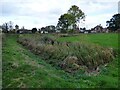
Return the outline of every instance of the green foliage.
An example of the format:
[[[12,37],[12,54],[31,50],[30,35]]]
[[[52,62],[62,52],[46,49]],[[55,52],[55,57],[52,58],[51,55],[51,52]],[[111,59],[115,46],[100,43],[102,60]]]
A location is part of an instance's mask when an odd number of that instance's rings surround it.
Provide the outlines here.
[[[55,31],[55,26],[53,25],[48,25],[50,26],[46,26],[45,28],[48,32],[49,33],[54,33]]]
[[[68,15],[69,13],[72,17],[73,15],[73,24],[74,24],[80,21],[80,20],[85,18],[84,12],[82,12],[81,8],[80,10],[78,6],[74,5],[72,6],[71,7],[68,11]]]
[[[57,26],[61,31],[61,33],[66,33],[68,29],[68,25],[69,27],[73,21],[72,19],[73,17],[69,14],[63,14],[65,15],[61,15],[58,22]]]
[[[68,12],[60,16],[57,26],[57,28],[62,32],[60,33],[65,33],[69,32],[68,29],[68,27],[72,27],[70,31],[73,32],[72,30],[75,30],[77,26],[77,24],[76,26],[77,22],[81,21],[80,20],[85,18],[84,12],[82,12],[81,8],[80,10],[78,6],[74,5],[72,6],[71,7],[68,11]]]
[[[36,28],[32,28],[32,33],[38,32],[37,31],[37,29]]]
[[[107,24],[109,29],[112,31],[117,31],[115,30],[120,29],[120,14],[117,14],[113,15],[113,17],[109,20],[111,21],[106,21]]]
[[[118,36],[120,36],[116,33],[110,33],[106,34],[100,33],[102,34],[79,34],[74,36],[64,37],[59,37],[57,40],[61,42],[84,42],[90,44],[92,43],[103,46],[103,47],[107,47],[111,48],[111,47],[115,49],[118,49]],[[110,43],[113,42],[115,43]]]

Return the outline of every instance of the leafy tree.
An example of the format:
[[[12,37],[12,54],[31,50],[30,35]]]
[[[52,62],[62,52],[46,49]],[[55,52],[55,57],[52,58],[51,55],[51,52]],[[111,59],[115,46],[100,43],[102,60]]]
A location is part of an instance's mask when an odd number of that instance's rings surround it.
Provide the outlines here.
[[[8,24],[6,23],[5,22],[2,26],[2,32],[7,33],[8,33]]]
[[[18,30],[19,28],[19,26],[17,25],[15,25],[15,29]]]
[[[76,27],[77,22],[78,22],[83,19],[85,18],[85,16],[84,12],[82,12],[81,8],[80,10],[78,6],[75,5],[71,6],[71,7],[68,11],[67,13],[71,15],[72,23],[71,24],[73,27],[74,30]]]
[[[43,27],[39,30],[44,33],[45,33],[46,30],[45,27]]]
[[[13,23],[14,22],[11,21],[3,23],[2,28],[2,32],[7,33],[10,31],[10,33],[13,29]]]
[[[115,31],[120,28],[120,14],[117,14],[113,15],[111,19],[109,20],[111,21],[106,21],[108,27],[107,28],[111,31]]]
[[[57,26],[58,29],[63,33],[69,32],[68,31],[67,32],[68,28],[72,26],[71,30],[72,28],[73,30],[72,31],[76,29],[77,28],[77,24],[80,20],[85,18],[85,16],[81,9],[79,9],[79,7],[75,5],[73,5],[68,11],[68,12],[60,16]]]
[[[68,29],[68,28],[71,24],[73,22],[72,15],[68,14],[64,14],[60,16],[57,26],[60,30],[62,33],[66,33]]]
[[[55,26],[54,25],[50,25],[45,27],[46,31],[48,31],[48,33],[52,33],[55,32]]]
[[[41,33],[41,29],[37,29],[40,31],[37,32]]]
[[[37,31],[37,29],[36,28],[32,28],[32,33],[38,32]]]

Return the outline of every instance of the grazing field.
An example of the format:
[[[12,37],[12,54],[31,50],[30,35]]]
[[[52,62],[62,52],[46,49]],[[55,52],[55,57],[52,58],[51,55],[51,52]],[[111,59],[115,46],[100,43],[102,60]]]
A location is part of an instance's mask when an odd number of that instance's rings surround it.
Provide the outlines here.
[[[111,33],[107,33],[103,34],[105,33],[102,33],[98,34],[82,34],[78,36],[70,37],[64,37],[58,38],[58,40],[63,42],[66,41],[74,42],[77,41],[75,42],[79,41],[82,42],[80,41],[85,42],[98,44],[105,47],[109,47],[116,48],[117,50],[118,46],[118,34]]]
[[[82,34],[75,36],[64,36],[66,37],[56,35],[42,35],[38,34],[12,35],[4,35],[3,38],[2,56],[3,66],[3,88],[11,88],[9,87],[15,88],[19,87],[28,88],[81,88],[97,88],[101,87],[116,88],[118,87],[118,58],[119,58],[117,54],[118,44],[118,34],[110,33],[112,34]],[[62,63],[64,63],[68,65],[63,68],[59,68],[59,65],[56,64],[56,62],[61,63],[60,59],[61,60],[65,57],[66,57],[66,53],[70,53],[68,54],[67,55],[71,55],[73,56],[78,55],[77,58],[80,64],[76,63],[71,63],[75,65],[73,66],[68,66],[72,64],[70,64],[66,63],[67,58],[65,58]],[[80,60],[79,54],[84,55],[91,53],[90,56],[94,53],[94,49],[99,55],[93,58],[87,57],[85,57],[90,59],[85,59],[83,55],[83,60],[89,60],[87,61],[82,61],[86,64],[81,64],[79,58]],[[59,54],[56,52],[56,55],[53,55],[54,51],[49,52],[48,53],[49,48],[50,50],[54,50],[56,47],[55,51],[59,50],[62,52]],[[43,43],[44,50],[43,48],[38,48],[34,45],[39,45],[40,47],[39,43]],[[96,70],[92,69],[97,68],[96,64],[97,66],[98,64],[100,72],[98,74]],[[106,55],[108,55],[108,57],[102,54],[100,50],[103,50]],[[77,49],[83,50],[82,53],[76,51],[79,50]],[[44,54],[39,54],[42,53],[37,51],[41,51],[42,49]],[[82,67],[80,70],[81,66],[86,66],[86,68]],[[98,57],[99,60],[96,60],[96,57]],[[66,44],[70,47],[68,48],[67,46],[66,48]],[[46,37],[50,36],[50,39]],[[86,52],[84,52],[83,48],[84,50],[85,48]],[[63,64],[59,64],[63,66],[65,65]],[[77,57],[70,57],[72,58],[76,58]],[[47,60],[50,58],[52,60]],[[76,64],[80,65],[78,66],[78,68]],[[45,57],[45,56],[49,56],[50,57]],[[55,41],[54,43],[51,41]],[[80,48],[82,46],[83,49]],[[113,48],[112,50],[111,52],[111,48]],[[56,56],[58,60],[56,60]],[[66,52],[63,51],[66,50]],[[75,62],[74,59],[73,62]],[[98,61],[101,60],[101,62]],[[28,46],[29,43],[29,48]],[[53,44],[55,45],[50,45]],[[45,47],[48,46],[47,48]],[[72,52],[74,51],[75,53]],[[107,53],[110,52],[112,53]],[[76,72],[71,72],[74,71]]]

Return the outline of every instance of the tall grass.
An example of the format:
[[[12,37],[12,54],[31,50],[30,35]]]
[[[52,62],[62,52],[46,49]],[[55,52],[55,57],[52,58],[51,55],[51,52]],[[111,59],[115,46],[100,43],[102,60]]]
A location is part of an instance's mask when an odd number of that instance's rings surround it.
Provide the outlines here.
[[[70,43],[71,42],[59,42],[55,40],[55,37],[47,36],[41,36],[37,37],[33,36],[32,38],[27,37],[29,36],[20,35],[18,41],[20,43],[24,46],[26,47],[34,53],[38,55],[48,62],[49,63],[57,67],[59,67],[63,69],[68,72],[73,72],[78,71],[82,69],[84,69],[84,71],[92,71],[97,70],[97,68],[101,65],[103,65],[111,61],[114,57],[114,53],[112,49],[113,48],[105,48],[94,44],[82,43],[78,42],[74,42]]]

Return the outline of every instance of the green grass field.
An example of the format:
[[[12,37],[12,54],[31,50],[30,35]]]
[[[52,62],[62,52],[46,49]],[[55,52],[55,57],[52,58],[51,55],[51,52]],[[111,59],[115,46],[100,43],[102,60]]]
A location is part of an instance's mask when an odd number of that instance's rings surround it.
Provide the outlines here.
[[[3,75],[2,80],[3,78],[2,84],[3,88],[27,88],[101,88],[99,87],[106,88],[117,88],[118,86],[118,58],[120,57],[117,57],[111,62],[106,66],[108,67],[103,67],[102,71],[99,75],[95,76],[88,76],[84,74],[79,74],[74,75],[67,73],[64,71],[56,68],[47,63],[39,57],[40,56],[35,55],[21,45],[17,43],[17,41],[18,35],[6,35],[6,36],[3,41],[2,52],[2,59]],[[106,47],[110,47],[116,49],[118,49],[118,34],[114,34],[112,33],[110,34],[80,34],[79,36],[63,37],[58,38],[58,41],[64,42],[65,41],[69,41],[71,42],[76,41],[89,43],[93,43]]]
[[[78,42],[85,42],[98,44],[105,47],[109,47],[116,48],[117,50],[118,46],[118,34],[110,33],[105,34],[107,33],[104,34],[102,33],[98,34],[80,34],[79,36],[69,37],[64,37],[58,38],[58,40],[64,42],[65,41],[76,42],[80,41]]]

